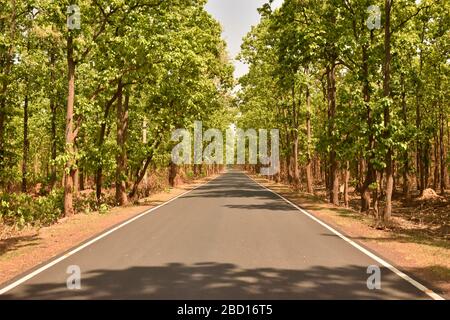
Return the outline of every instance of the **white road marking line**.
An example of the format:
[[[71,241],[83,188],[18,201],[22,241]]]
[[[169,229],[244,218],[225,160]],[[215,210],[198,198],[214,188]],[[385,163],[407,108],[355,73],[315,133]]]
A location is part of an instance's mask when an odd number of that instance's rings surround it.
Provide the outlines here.
[[[274,194],[285,201],[304,214],[324,227],[348,243],[371,258],[390,270],[391,271],[430,297],[434,300],[445,300],[444,298],[434,292],[415,280],[410,277],[381,258],[377,256],[352,240],[342,234],[338,231],[328,225],[305,210],[301,208],[292,202],[281,195],[261,184],[245,173],[249,178],[261,187]]]
[[[89,246],[102,239],[106,237],[116,231],[156,210],[200,188],[207,185],[218,178],[222,176],[222,173],[220,175],[202,184],[197,186],[192,189],[185,192],[173,198],[162,204],[148,210],[131,219],[126,221],[118,226],[100,235],[86,243],[78,247],[58,258],[36,270],[28,274],[16,281],[1,289],[0,290],[0,295],[4,294],[27,281],[46,270],[59,263]]]

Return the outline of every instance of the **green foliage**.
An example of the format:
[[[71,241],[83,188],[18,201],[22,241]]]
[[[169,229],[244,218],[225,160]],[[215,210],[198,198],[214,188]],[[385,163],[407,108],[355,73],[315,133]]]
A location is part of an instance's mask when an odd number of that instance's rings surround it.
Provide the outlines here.
[[[49,195],[45,196],[35,197],[25,194],[10,194],[4,193],[0,195],[0,220],[7,224],[13,224],[23,228],[26,225],[48,225],[57,221],[61,216],[63,209],[63,194],[62,190],[53,190]]]
[[[391,95],[385,98],[383,89],[384,41],[384,29],[370,31],[366,25],[368,5],[378,5],[383,13],[384,1],[371,1],[312,0],[306,1],[286,0],[280,9],[273,11],[266,5],[260,11],[262,18],[260,24],[252,28],[244,40],[240,58],[251,66],[249,73],[240,79],[241,90],[239,105],[242,116],[239,121],[243,127],[273,127],[281,129],[284,158],[292,155],[292,139],[299,132],[299,165],[304,164],[308,152],[317,152],[322,159],[328,159],[330,152],[336,152],[338,161],[344,162],[364,158],[381,171],[386,168],[386,155],[392,148],[395,161],[404,161],[405,153],[418,143],[429,146],[438,135],[439,125],[437,119],[441,113],[447,120],[449,112],[447,101],[449,94],[448,88],[449,52],[449,5],[431,1],[395,3],[392,9],[392,29]],[[336,69],[336,113],[330,116],[329,95],[327,71],[334,65]],[[305,124],[307,116],[306,89],[311,93],[312,134],[310,144],[305,137]],[[375,142],[369,148],[369,138]],[[363,92],[367,87],[367,98]],[[389,117],[386,123],[386,109]]]

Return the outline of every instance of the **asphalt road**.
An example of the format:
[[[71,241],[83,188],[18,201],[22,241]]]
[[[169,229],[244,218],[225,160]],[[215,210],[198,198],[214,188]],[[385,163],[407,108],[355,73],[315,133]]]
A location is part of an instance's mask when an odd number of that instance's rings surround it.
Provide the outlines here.
[[[426,295],[388,269],[381,268],[381,290],[369,290],[367,286],[367,267],[378,263],[272,193],[262,188],[242,173],[232,171],[123,227],[33,277],[4,294],[0,298],[5,299],[428,299]],[[68,290],[66,283],[68,277],[67,268],[74,265],[81,267],[81,290]]]

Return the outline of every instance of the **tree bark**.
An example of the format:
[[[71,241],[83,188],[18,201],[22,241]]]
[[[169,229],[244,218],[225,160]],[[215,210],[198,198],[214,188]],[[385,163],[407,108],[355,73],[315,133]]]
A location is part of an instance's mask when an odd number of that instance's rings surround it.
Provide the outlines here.
[[[74,169],[74,145],[75,139],[73,119],[74,117],[75,84],[75,74],[76,66],[73,53],[73,36],[69,33],[67,40],[67,53],[68,75],[68,94],[67,99],[66,122],[65,142],[66,152],[68,155],[68,159],[65,165],[64,176],[64,216],[67,217],[74,215],[73,202],[73,183],[75,170]]]
[[[424,154],[424,148],[422,139],[419,134],[416,142],[417,146],[416,155],[416,166],[417,170],[416,177],[417,188],[421,195],[422,195],[426,187],[425,182]],[[416,124],[417,130],[422,131],[422,116],[421,112],[422,102],[422,84],[423,58],[423,54],[421,50],[419,53],[419,78],[416,87]],[[425,24],[423,24],[421,35],[421,42],[423,45],[425,33]]]
[[[123,85],[121,80],[119,80],[118,88],[117,109],[117,143],[119,150],[116,159],[116,203],[121,206],[127,205],[128,201],[126,191],[126,182],[127,160],[126,140],[127,136],[128,120],[128,107],[129,97],[127,93],[125,96],[125,103],[123,100]]]
[[[403,178],[403,193],[406,199],[409,200],[411,196],[410,174],[409,173],[410,169],[409,152],[407,148],[403,153],[403,168],[402,172]],[[407,107],[406,96],[406,90],[404,77],[403,73],[401,77],[402,95],[402,110],[404,126],[406,127],[408,123]]]
[[[175,164],[172,162],[170,162],[169,169],[169,183],[171,187],[175,187],[176,185],[176,179],[178,172],[176,164]]]
[[[336,128],[335,120],[336,112],[336,80],[335,75],[336,69],[336,65],[333,61],[330,66],[327,67],[328,101],[329,132],[329,138],[332,139]],[[339,165],[337,159],[337,155],[332,142],[331,146],[331,150],[329,155],[330,161],[330,203],[331,203],[337,206],[339,205]]]
[[[314,184],[313,180],[312,167],[311,142],[311,96],[310,92],[309,85],[307,85],[306,92],[306,99],[307,107],[306,122],[307,144],[307,155],[306,174],[307,192],[311,194],[315,193],[314,192],[313,184]]]
[[[57,108],[55,102],[55,98],[51,97],[50,101],[51,121],[51,158],[52,162],[51,167],[50,182],[50,186],[52,190],[55,185],[57,178],[56,164],[55,163],[57,156],[57,134],[56,130],[57,112]]]
[[[376,171],[373,163],[375,144],[375,140],[373,130],[373,112],[370,103],[371,98],[370,95],[369,68],[369,57],[368,50],[367,46],[364,46],[362,54],[363,66],[362,68],[364,80],[363,81],[363,98],[366,106],[367,114],[367,121],[369,134],[368,139],[368,143],[366,151],[367,153],[367,169],[364,182],[363,182],[361,190],[361,212],[368,213],[370,209],[371,201],[371,187],[376,181]]]
[[[391,98],[391,93],[390,83],[391,75],[391,16],[392,0],[385,0],[385,52],[384,71],[383,92],[384,98]],[[385,207],[383,213],[383,222],[385,223],[389,222],[392,214],[392,199],[394,183],[393,174],[393,151],[392,146],[388,146],[388,148],[385,159],[386,165],[386,171],[385,169],[386,177],[385,200]],[[386,103],[384,111],[385,138],[390,138],[390,125],[391,121],[390,112],[390,106]]]
[[[29,103],[28,88],[25,96],[24,104],[23,127],[23,150],[22,173],[22,181],[21,190],[23,193],[27,193],[28,181],[27,182],[28,175],[28,167],[29,149],[30,141],[29,143],[28,129],[29,107]],[[26,86],[28,87],[28,82]]]
[[[440,168],[440,191],[443,196],[445,194],[446,184],[446,165],[447,167],[446,158],[446,154],[444,138],[444,122],[445,118],[442,105],[441,102],[439,107],[440,113],[440,119],[439,140]]]
[[[349,206],[349,188],[350,170],[350,165],[349,161],[347,161],[344,173],[344,204],[347,209]]]
[[[297,110],[297,106],[295,98],[295,80],[292,86],[292,120],[293,126],[292,131],[293,151],[292,149],[293,155],[293,159],[292,163],[293,167],[293,183],[296,189],[300,184],[300,176],[298,159],[299,149],[299,138],[298,131]]]

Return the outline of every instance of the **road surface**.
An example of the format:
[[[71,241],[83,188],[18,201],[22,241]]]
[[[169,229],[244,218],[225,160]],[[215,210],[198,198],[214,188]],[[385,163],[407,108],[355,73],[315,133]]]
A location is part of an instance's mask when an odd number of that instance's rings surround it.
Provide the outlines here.
[[[386,268],[381,268],[381,290],[369,290],[367,286],[367,267],[378,263],[276,195],[258,185],[244,174],[236,171],[231,171],[203,186],[134,221],[41,272],[3,294],[0,298],[5,299],[425,299],[430,298],[411,284]],[[66,283],[69,276],[67,270],[69,266],[79,266],[81,273],[81,290],[69,290]]]

